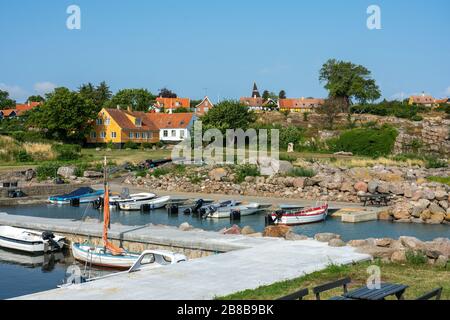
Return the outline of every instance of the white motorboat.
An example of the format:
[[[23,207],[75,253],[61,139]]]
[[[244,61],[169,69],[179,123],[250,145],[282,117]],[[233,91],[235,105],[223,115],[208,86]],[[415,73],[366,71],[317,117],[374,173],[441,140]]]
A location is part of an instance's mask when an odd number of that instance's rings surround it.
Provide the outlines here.
[[[326,220],[328,213],[328,204],[324,204],[322,205],[318,205],[314,207],[301,209],[285,210],[280,210],[272,213],[268,216],[269,220],[269,223],[279,225],[300,225],[313,223],[320,222]]]
[[[235,218],[239,217],[252,215],[267,209],[272,205],[268,204],[250,203],[236,206],[226,207],[221,207],[214,210],[213,209],[206,213],[205,217],[214,219]]]
[[[121,204],[138,202],[145,201],[153,199],[157,197],[157,195],[153,193],[139,193],[135,194],[125,195],[112,196],[109,198],[109,202],[110,206],[120,206]]]
[[[147,211],[159,209],[164,207],[171,201],[171,197],[169,196],[165,196],[163,197],[159,197],[149,200],[121,203],[119,204],[120,210],[129,211]]]
[[[88,203],[93,202],[101,196],[103,196],[103,190],[95,190],[89,187],[83,187],[77,189],[70,193],[62,195],[58,195],[49,197],[48,200],[50,203],[59,205],[66,204],[70,204],[76,201],[79,203]]]
[[[103,279],[110,278],[116,276],[120,274],[132,273],[144,270],[148,270],[157,269],[165,266],[187,261],[189,259],[184,255],[175,253],[167,251],[159,250],[146,250],[139,255],[137,259],[131,258],[128,260],[124,260],[120,267],[133,261],[135,262],[130,266],[128,270],[114,273],[102,276],[95,277],[87,279],[78,279],[80,283],[81,282],[90,282]],[[102,256],[101,259],[101,263],[105,264],[110,263],[117,265],[117,260],[108,259]],[[76,283],[72,282],[73,283],[66,283],[58,287],[66,287],[72,285]],[[77,281],[77,279],[74,279],[71,281]],[[103,266],[109,266],[108,264]],[[97,260],[100,260],[98,257]]]
[[[65,238],[54,234],[50,232],[42,232],[7,226],[0,226],[0,247],[32,253],[37,253],[57,251],[63,248],[65,244]]]

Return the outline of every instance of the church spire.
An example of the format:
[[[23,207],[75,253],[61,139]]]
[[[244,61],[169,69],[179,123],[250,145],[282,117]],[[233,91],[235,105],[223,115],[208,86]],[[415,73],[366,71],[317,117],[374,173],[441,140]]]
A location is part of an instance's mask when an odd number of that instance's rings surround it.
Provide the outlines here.
[[[260,98],[261,96],[257,87],[256,82],[254,82],[253,90],[252,95],[253,98]]]

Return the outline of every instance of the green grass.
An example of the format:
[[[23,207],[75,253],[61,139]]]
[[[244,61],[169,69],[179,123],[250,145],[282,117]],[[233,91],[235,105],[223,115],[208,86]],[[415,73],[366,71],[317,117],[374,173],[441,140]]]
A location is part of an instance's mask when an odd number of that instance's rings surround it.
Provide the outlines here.
[[[353,280],[349,287],[350,290],[365,286],[368,278],[367,268],[372,265],[376,265],[380,267],[381,271],[381,278],[382,282],[387,282],[404,284],[409,286],[405,294],[405,299],[414,299],[438,287],[444,287],[442,298],[444,300],[450,300],[450,274],[449,270],[441,267],[431,266],[427,264],[415,264],[407,263],[403,264],[383,263],[378,261],[374,262],[367,262],[346,266],[341,266],[331,265],[324,270],[320,271],[292,280],[277,283],[252,290],[248,290],[230,295],[225,297],[219,297],[218,300],[273,300],[290,294],[304,288],[310,288],[310,293],[305,300],[314,300],[315,298],[311,292],[313,287],[343,278],[349,277]],[[321,295],[322,299],[327,299],[334,296],[342,294],[342,288],[327,292]]]
[[[433,177],[428,177],[427,179],[432,182],[436,182],[449,185],[450,187],[450,177],[441,177],[431,176]]]
[[[290,171],[287,175],[287,176],[296,177],[314,177],[316,174],[314,170],[301,167],[296,167]]]

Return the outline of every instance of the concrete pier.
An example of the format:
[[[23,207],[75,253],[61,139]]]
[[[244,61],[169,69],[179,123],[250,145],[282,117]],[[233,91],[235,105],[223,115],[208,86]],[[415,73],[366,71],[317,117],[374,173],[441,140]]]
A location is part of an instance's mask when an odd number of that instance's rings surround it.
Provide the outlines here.
[[[320,243],[314,240],[298,241],[288,241],[277,239],[251,239],[243,237],[237,237],[235,241],[251,248],[211,256],[161,268],[160,269],[121,274],[107,279],[20,297],[18,299],[41,300],[76,300],[80,299],[95,300],[209,300],[249,289],[255,289],[261,286],[296,278],[325,268],[332,263],[339,265],[370,259],[369,255],[356,253],[352,247],[332,248],[325,243]]]

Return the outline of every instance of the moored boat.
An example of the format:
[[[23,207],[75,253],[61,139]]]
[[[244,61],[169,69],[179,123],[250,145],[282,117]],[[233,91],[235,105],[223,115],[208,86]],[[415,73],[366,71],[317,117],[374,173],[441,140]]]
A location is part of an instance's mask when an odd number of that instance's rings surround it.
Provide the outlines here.
[[[65,244],[65,238],[54,234],[50,232],[42,232],[7,226],[0,226],[0,247],[31,253],[43,253],[61,250]]]
[[[129,203],[152,200],[157,197],[157,195],[153,193],[139,193],[135,194],[131,194],[125,195],[124,194],[116,196],[112,196],[109,198],[109,202],[110,206],[117,206],[122,204]]]
[[[69,204],[74,201],[78,201],[78,203],[86,203],[93,202],[104,194],[104,190],[95,190],[89,187],[83,187],[77,189],[70,193],[61,195],[52,196],[48,198],[48,201],[53,204]]]
[[[279,210],[268,215],[269,224],[284,225],[300,225],[313,223],[320,222],[326,220],[328,213],[328,204],[324,204],[322,205],[318,205],[314,207],[309,208],[286,210]]]
[[[248,203],[250,204],[245,204],[227,207],[211,208],[206,213],[205,217],[214,219],[235,218],[239,218],[239,217],[252,215],[257,213],[263,211],[271,206],[270,204]]]
[[[171,201],[171,197],[169,196],[165,196],[163,197],[159,197],[149,200],[130,202],[124,203],[120,203],[119,206],[120,210],[127,211],[147,211],[159,209],[164,207]]]

